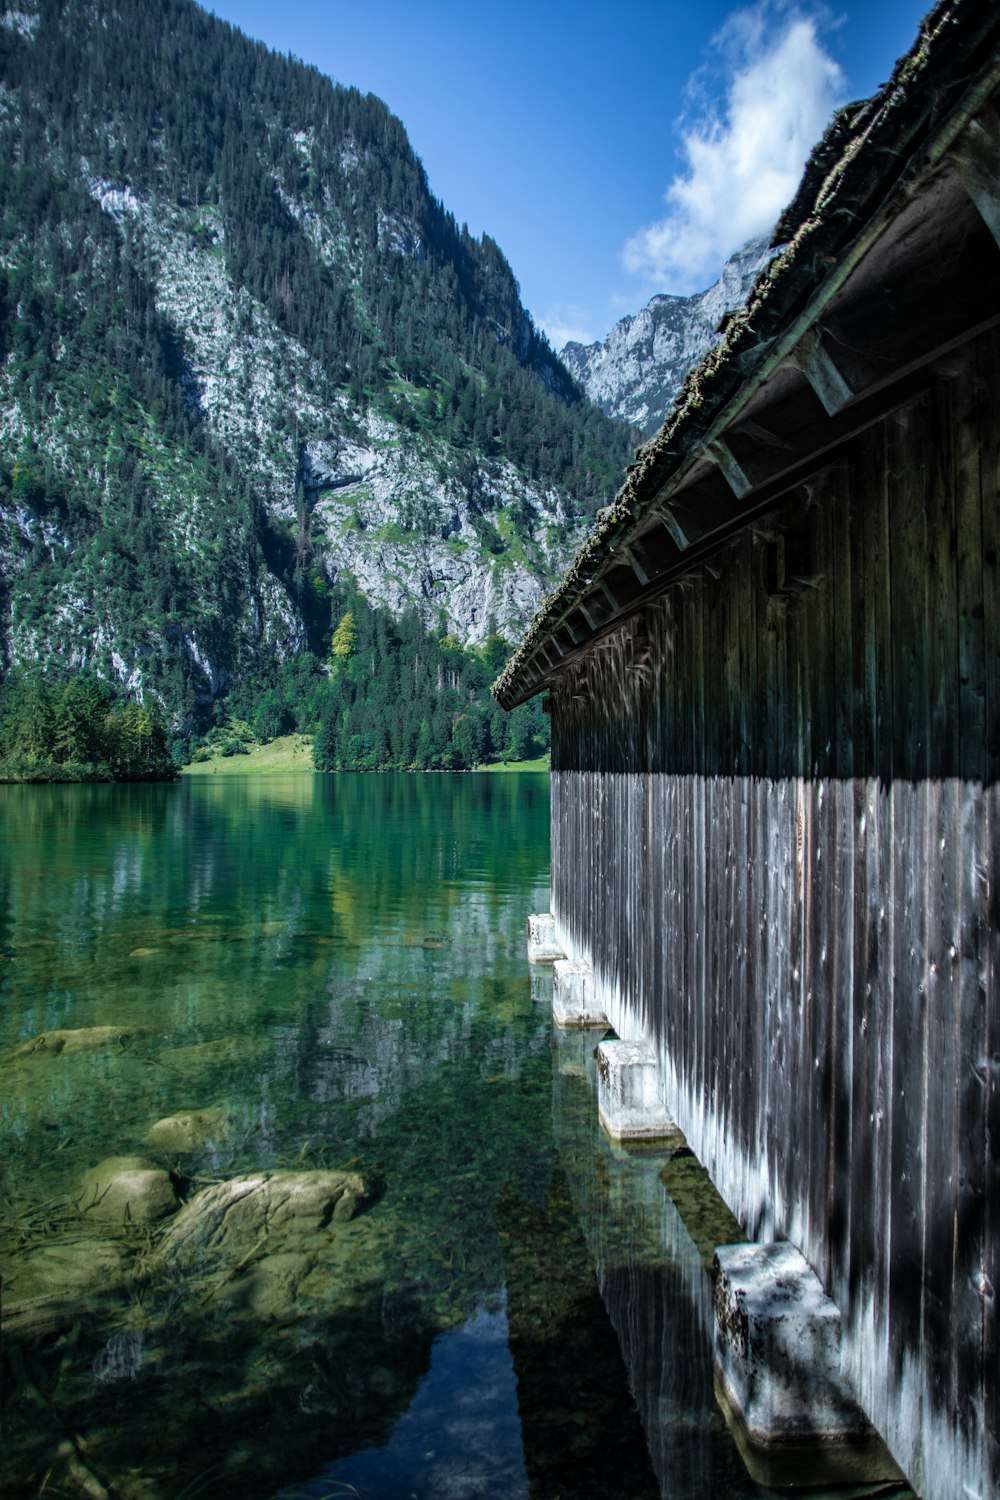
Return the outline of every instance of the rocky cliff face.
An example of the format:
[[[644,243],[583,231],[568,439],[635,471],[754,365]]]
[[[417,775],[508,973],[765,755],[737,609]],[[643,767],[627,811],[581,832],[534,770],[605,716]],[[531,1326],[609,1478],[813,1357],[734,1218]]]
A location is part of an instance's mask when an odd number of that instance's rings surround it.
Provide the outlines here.
[[[585,346],[571,341],[560,353],[563,361],[591,398],[606,414],[624,420],[650,437],[658,430],[688,371],[708,352],[724,314],[741,307],[756,276],[769,259],[768,240],[764,237],[748,241],[726,264],[719,280],[704,293],[691,296],[657,295],[639,313],[620,319],[604,340]]]
[[[264,50],[186,0],[29,0],[0,14],[0,668],[25,659],[94,668],[179,713],[237,683],[267,683],[279,662],[307,648],[324,655],[331,637],[331,600],[345,583],[398,614],[415,608],[427,629],[477,645],[495,630],[514,640],[571,555],[594,511],[611,497],[630,452],[628,433],[588,403],[522,308],[511,269],[492,240],[471,238],[433,197],[401,125],[382,104]]]
[[[183,339],[186,366],[180,377],[186,396],[242,472],[255,476],[269,520],[308,551],[310,568],[333,581],[349,575],[369,600],[398,614],[415,605],[430,627],[477,645],[493,630],[515,639],[539,603],[542,591],[563,568],[581,531],[567,488],[533,482],[515,464],[436,440],[370,404],[360,408],[346,392],[324,393],[325,371],[308,350],[278,326],[266,307],[235,283],[221,255],[225,232],[222,216],[210,206],[199,209],[195,226],[189,210],[94,179],[87,185],[101,208],[145,252],[159,310]],[[279,594],[262,604],[279,649],[301,650],[306,638],[292,601]],[[382,213],[377,235],[392,255],[421,256],[420,235]],[[299,216],[310,239],[334,254],[331,225],[305,211]],[[178,539],[197,525],[197,506],[176,518]],[[519,538],[512,517],[528,518]]]

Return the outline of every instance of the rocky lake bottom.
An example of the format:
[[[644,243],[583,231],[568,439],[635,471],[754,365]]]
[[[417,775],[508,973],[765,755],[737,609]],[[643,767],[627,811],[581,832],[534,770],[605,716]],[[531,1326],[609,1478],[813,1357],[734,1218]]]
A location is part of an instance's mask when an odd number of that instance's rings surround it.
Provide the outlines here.
[[[608,1142],[597,1122],[592,1034],[553,1029],[548,971],[529,972],[523,940],[526,913],[548,904],[548,778],[531,776],[266,777],[160,786],[5,788],[0,880],[0,1267],[3,1276],[3,1495],[178,1500],[200,1496],[383,1500],[649,1499],[763,1495],[747,1476],[712,1395],[710,1258],[712,1245],[739,1233],[689,1152],[629,1154]]]

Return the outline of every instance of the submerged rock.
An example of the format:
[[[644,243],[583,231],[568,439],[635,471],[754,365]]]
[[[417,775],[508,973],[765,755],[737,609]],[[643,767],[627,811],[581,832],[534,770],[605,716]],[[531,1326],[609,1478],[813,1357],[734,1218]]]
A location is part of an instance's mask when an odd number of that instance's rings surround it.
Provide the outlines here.
[[[224,1141],[228,1134],[228,1121],[223,1111],[215,1109],[182,1111],[159,1120],[150,1129],[145,1138],[145,1145],[160,1151],[181,1153],[197,1151],[209,1140]]]
[[[261,1173],[242,1177],[208,1187],[194,1196],[168,1227],[159,1248],[165,1262],[176,1263],[213,1256],[235,1267],[259,1250],[269,1255],[294,1248],[328,1230],[331,1224],[349,1221],[370,1196],[359,1174],[331,1171]]]
[[[15,1056],[19,1058],[34,1055],[57,1056],[110,1048],[127,1042],[137,1032],[133,1029],[111,1026],[98,1026],[87,1028],[49,1031],[34,1038],[17,1049]]]
[[[160,1063],[169,1068],[181,1068],[185,1070],[223,1064],[241,1068],[266,1056],[271,1049],[271,1043],[267,1038],[237,1034],[230,1036],[164,1049],[159,1055]]]
[[[157,1222],[177,1210],[178,1200],[170,1174],[145,1157],[109,1157],[83,1175],[79,1204],[81,1212],[94,1219],[115,1224],[147,1224]]]
[[[112,1240],[76,1238],[68,1241],[37,1245],[8,1256],[5,1267],[5,1290],[1,1328],[5,1336],[33,1339],[75,1322],[81,1314],[119,1286],[123,1279],[126,1263],[124,1250]]]

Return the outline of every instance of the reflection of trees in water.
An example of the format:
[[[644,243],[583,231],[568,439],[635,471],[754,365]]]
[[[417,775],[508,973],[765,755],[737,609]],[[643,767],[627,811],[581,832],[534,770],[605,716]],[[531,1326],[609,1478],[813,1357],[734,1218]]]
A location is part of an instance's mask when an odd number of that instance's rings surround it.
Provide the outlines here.
[[[520,929],[546,850],[546,780],[439,777],[302,779],[263,792],[250,782],[214,787],[32,789],[14,805],[3,935],[19,963],[9,990],[23,1030],[97,1023],[111,1011],[140,1023],[128,1043],[107,1053],[20,1061],[17,1092],[3,1101],[21,1120],[12,1173],[29,1196],[70,1189],[81,1171],[106,1154],[139,1149],[151,1121],[180,1107],[225,1104],[231,1133],[184,1169],[221,1176],[255,1167],[342,1165],[355,1156],[383,1193],[365,1218],[380,1295],[344,1297],[337,1314],[272,1325],[195,1298],[184,1285],[122,1295],[83,1309],[77,1325],[22,1351],[23,1375],[11,1365],[7,1377],[41,1396],[18,1407],[18,1474],[43,1473],[54,1452],[53,1431],[82,1433],[93,1472],[120,1482],[131,1467],[150,1478],[135,1500],[159,1500],[222,1463],[233,1468],[209,1487],[212,1494],[263,1494],[363,1443],[381,1441],[414,1390],[434,1335],[470,1315],[502,1282],[492,1183],[512,1176],[525,1189],[550,1173],[548,1015],[532,1009]],[[143,1334],[143,1361],[120,1379],[122,1337]],[[352,926],[332,919],[330,866]]]
[[[473,883],[495,916],[505,893],[545,878],[548,805],[546,776],[310,776],[167,786],[6,788],[5,835],[0,935],[6,955],[21,959],[12,982],[29,986],[32,996],[53,1007],[68,984],[78,992],[145,985],[150,976],[169,986],[180,969],[217,969],[219,954],[199,953],[199,944],[241,943],[243,965],[258,972],[288,957],[281,947],[299,939],[361,945],[383,938],[388,928],[430,940]],[[161,962],[135,963],[134,950],[165,945],[169,953],[139,954]],[[61,1012],[41,1022],[55,1026]]]

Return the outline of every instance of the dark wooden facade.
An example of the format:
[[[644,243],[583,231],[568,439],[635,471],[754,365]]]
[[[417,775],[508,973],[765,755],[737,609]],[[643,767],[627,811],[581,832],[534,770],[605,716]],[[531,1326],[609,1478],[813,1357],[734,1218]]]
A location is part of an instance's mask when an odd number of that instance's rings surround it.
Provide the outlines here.
[[[553,911],[573,953],[591,956],[620,1032],[654,1037],[664,1061],[667,1103],[751,1238],[789,1238],[802,1249],[846,1315],[852,1377],[861,1400],[916,1483],[930,1496],[956,1495],[955,1476],[975,1476],[973,1493],[997,1493],[997,1206],[1000,1201],[1000,738],[1000,448],[991,392],[1000,389],[1000,335],[993,331],[950,360],[928,392],[867,432],[813,486],[619,630],[553,686]],[[794,587],[781,576],[793,548],[809,549]]]
[[[651,1040],[661,1058],[664,1099],[749,1236],[792,1240],[843,1312],[847,1368],[859,1397],[917,1490],[934,1500],[1000,1497],[1000,618],[1000,12],[963,0],[942,0],[884,94],[835,123],[782,227],[792,246],[759,281],[747,309],[695,376],[494,690],[507,707],[547,688],[553,733],[553,910],[566,951],[593,964],[608,1014],[621,1036]]]

